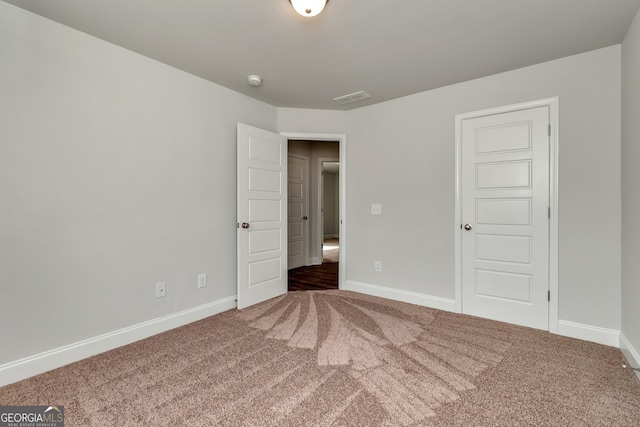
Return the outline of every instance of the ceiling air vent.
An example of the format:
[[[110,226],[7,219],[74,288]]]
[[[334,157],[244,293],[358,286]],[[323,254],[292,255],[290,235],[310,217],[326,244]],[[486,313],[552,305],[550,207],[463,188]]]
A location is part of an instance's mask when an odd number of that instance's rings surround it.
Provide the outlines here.
[[[334,98],[332,99],[336,102],[342,105],[351,103],[363,100],[371,97],[370,96],[370,95],[363,91],[359,91],[354,93]]]

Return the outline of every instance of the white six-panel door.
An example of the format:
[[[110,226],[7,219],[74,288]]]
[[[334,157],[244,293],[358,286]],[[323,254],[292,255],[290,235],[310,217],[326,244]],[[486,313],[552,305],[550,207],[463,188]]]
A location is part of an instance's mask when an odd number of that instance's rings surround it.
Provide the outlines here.
[[[241,309],[287,292],[287,264],[286,211],[287,139],[280,135],[239,123],[237,129],[237,270],[238,277],[237,290],[238,308]]]
[[[521,110],[462,120],[461,174],[462,262],[462,312],[468,314],[546,330],[549,328],[548,301],[549,279],[549,106]]]
[[[291,269],[307,265],[307,238],[308,234],[307,230],[308,216],[308,159],[301,156],[289,155],[288,160],[288,269]]]

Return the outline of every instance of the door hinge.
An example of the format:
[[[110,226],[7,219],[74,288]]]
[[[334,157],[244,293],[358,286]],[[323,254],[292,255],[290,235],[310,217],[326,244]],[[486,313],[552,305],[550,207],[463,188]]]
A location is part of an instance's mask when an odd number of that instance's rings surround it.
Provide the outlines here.
[[[550,291],[550,290],[548,290],[548,302],[550,302],[550,296],[551,298]]]
[[[551,212],[551,208],[549,206],[548,208],[548,218],[550,219]]]
[[[548,128],[548,135],[550,138],[551,134],[551,126],[549,123]]]

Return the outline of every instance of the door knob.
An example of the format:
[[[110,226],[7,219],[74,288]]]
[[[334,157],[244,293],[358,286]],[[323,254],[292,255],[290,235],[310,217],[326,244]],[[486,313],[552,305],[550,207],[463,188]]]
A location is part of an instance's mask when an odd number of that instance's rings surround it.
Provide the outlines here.
[[[467,230],[467,231],[472,229],[472,226],[470,224],[466,224],[465,226],[464,224],[464,229]]]
[[[250,223],[243,222],[242,224],[242,228],[244,229],[248,229],[250,225],[248,224]]]
[[[303,216],[303,220],[308,220],[308,217],[307,216]]]

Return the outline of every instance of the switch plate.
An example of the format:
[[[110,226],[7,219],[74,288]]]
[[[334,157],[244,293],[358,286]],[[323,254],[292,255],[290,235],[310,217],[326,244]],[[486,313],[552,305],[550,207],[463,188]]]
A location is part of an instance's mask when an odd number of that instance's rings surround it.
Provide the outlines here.
[[[381,209],[382,211],[381,204],[372,204],[371,207],[371,214],[377,215],[381,215]]]
[[[198,288],[202,288],[207,286],[207,277],[206,273],[202,273],[204,274],[199,274],[197,278],[197,282]]]
[[[166,282],[156,283],[156,298],[161,298],[166,296]]]
[[[381,272],[382,270],[382,265],[381,261],[374,261],[374,270],[377,272]]]

